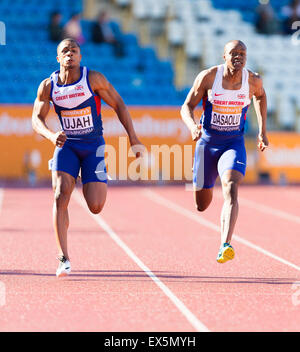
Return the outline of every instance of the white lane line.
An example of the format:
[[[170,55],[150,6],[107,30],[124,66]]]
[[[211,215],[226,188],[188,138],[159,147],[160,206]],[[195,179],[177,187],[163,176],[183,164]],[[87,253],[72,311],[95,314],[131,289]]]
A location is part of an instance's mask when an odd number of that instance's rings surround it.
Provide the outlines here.
[[[300,217],[284,211],[265,205],[261,204],[258,202],[253,201],[240,196],[239,197],[239,203],[252,209],[259,211],[263,213],[281,218],[281,219],[293,222],[300,224]],[[221,190],[220,192],[216,192],[217,199],[218,198],[223,198]]]
[[[185,317],[192,326],[199,332],[209,332],[209,330],[184,304],[154,273],[137,257],[134,253],[120,238],[111,228],[100,215],[94,215],[89,211],[78,190],[74,192],[75,199],[103,229],[118,246],[140,267],[154,282],[172,302],[176,307]]]
[[[220,233],[220,227],[216,225],[210,221],[204,219],[199,215],[173,202],[151,190],[143,190],[144,194],[151,200],[156,203],[176,212],[177,213],[197,222],[202,225],[219,233]],[[235,240],[265,255],[297,270],[300,271],[300,266],[299,266],[280,257],[254,244],[247,240],[246,240],[235,234],[233,234]]]
[[[300,224],[300,217],[281,210],[271,207],[246,199],[242,197],[239,197],[239,200],[240,204],[244,205],[252,209],[258,210],[264,213],[278,217],[282,219],[294,222]]]

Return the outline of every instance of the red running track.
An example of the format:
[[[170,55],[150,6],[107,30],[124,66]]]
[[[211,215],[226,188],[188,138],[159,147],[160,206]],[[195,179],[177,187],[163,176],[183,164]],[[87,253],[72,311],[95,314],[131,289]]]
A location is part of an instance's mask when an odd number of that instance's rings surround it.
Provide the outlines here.
[[[236,258],[231,262],[220,264],[215,261],[220,241],[218,230],[222,201],[220,189],[216,188],[213,202],[207,212],[199,213],[194,209],[192,193],[181,186],[173,187],[110,187],[105,208],[100,216],[89,214],[77,191],[73,194],[70,206],[69,250],[72,264],[72,273],[68,278],[56,279],[55,272],[57,264],[55,243],[51,219],[52,193],[50,189],[4,189],[1,194],[0,233],[0,331],[7,331],[183,331],[299,331],[300,321],[300,261],[299,257],[300,187],[253,187],[241,186],[240,191],[240,213],[232,243],[236,251]]]

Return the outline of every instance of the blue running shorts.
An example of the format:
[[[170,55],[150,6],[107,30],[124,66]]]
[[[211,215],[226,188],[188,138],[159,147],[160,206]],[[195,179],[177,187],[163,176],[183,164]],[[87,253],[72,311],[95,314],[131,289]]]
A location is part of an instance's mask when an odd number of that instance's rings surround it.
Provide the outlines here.
[[[56,146],[53,157],[49,162],[49,168],[53,171],[63,171],[71,175],[76,179],[78,176],[81,168],[81,176],[82,184],[90,182],[102,182],[107,183],[107,173],[104,158],[105,141],[102,135],[99,139],[85,141],[81,140],[66,140],[66,141],[62,148]]]
[[[197,142],[195,150],[193,170],[193,183],[196,190],[199,190],[205,188],[210,188],[214,187],[218,174],[221,178],[225,171],[230,169],[240,171],[245,177],[246,167],[246,152],[243,135],[238,137],[224,138],[226,139],[221,138],[208,141],[202,137]]]

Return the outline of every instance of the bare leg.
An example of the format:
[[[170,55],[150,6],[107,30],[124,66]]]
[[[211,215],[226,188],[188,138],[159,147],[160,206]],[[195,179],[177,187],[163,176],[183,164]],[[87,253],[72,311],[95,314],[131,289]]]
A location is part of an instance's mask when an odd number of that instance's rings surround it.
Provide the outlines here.
[[[223,175],[221,180],[222,184],[222,188],[224,200],[224,202],[221,214],[221,244],[226,243],[230,243],[238,215],[239,206],[238,203],[238,187],[242,180],[243,176],[239,171],[233,170],[227,170]]]
[[[207,209],[210,204],[212,200],[213,194],[213,188],[208,188],[210,189],[206,189],[196,190],[194,192],[194,197],[195,203],[197,210],[201,212]]]
[[[92,213],[96,214],[100,213],[104,206],[106,200],[107,190],[107,184],[103,182],[90,182],[83,185],[83,193],[89,208]]]
[[[56,171],[52,173],[52,179],[53,189],[55,193],[54,195],[53,214],[53,221],[54,229],[58,251],[60,256],[64,256],[69,261],[69,257],[67,247],[67,232],[69,224],[68,206],[71,194],[73,190],[75,185],[75,181],[74,177],[64,172],[60,171]]]

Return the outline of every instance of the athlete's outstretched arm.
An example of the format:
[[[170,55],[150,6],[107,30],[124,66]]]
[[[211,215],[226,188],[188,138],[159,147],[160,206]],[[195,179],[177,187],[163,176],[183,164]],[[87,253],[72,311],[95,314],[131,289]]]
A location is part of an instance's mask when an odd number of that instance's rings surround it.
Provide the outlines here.
[[[254,85],[255,89],[253,95],[253,101],[255,110],[257,117],[259,129],[258,138],[258,146],[261,151],[265,150],[269,143],[268,141],[266,128],[267,114],[267,99],[265,91],[263,87],[262,79],[257,75],[255,75]]]
[[[38,89],[37,96],[34,103],[32,118],[32,125],[34,130],[39,134],[48,139],[55,145],[62,147],[66,139],[66,136],[63,131],[56,132],[56,133],[52,131],[47,127],[46,122],[46,118],[48,114],[50,107],[50,99],[51,83],[49,79],[44,79],[46,80],[42,81]]]
[[[193,86],[189,92],[184,103],[181,108],[181,115],[182,119],[185,123],[191,132],[194,141],[198,140],[201,136],[201,126],[197,125],[194,118],[194,110],[199,103],[206,94],[207,90],[207,78],[209,74],[209,70],[204,70],[197,76],[194,82]]]
[[[113,108],[117,115],[120,121],[124,127],[128,135],[130,142],[131,146],[136,145],[142,145],[137,136],[136,135],[130,114],[123,100],[116,90],[104,76],[100,73],[95,71],[91,71],[89,75],[89,79],[92,90],[102,98],[109,106]]]

